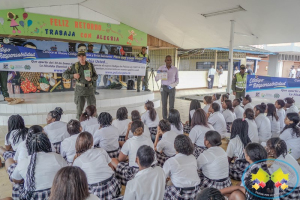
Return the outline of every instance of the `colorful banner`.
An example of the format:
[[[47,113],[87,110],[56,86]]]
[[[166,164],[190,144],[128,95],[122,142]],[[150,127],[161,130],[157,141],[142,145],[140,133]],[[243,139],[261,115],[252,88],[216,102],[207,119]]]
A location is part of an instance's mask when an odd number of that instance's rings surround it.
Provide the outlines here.
[[[112,44],[134,46],[147,46],[147,34],[129,26],[121,23],[119,25],[115,24],[104,23],[63,17],[38,14],[25,12],[24,9],[12,9],[10,10],[0,10],[0,35],[10,35],[11,38],[15,35],[22,36],[29,36],[37,38],[47,38],[71,40],[107,44]]]
[[[274,77],[262,76],[248,75],[247,77],[246,94],[248,94],[252,97],[264,99],[268,98],[275,99],[283,99],[287,97],[292,97],[294,98],[296,102],[300,101],[300,79],[288,78]]]

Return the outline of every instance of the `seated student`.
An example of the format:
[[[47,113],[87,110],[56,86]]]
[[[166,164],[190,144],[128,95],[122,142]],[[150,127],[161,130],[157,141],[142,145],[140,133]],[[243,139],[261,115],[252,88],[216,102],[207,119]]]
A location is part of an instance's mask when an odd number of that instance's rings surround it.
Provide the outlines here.
[[[295,104],[295,100],[291,97],[288,97],[283,100],[285,100],[285,104],[286,114],[291,113],[299,113],[299,109],[298,108]]]
[[[289,155],[287,150],[287,146],[285,142],[279,138],[272,138],[267,141],[267,143],[266,150],[268,154],[268,157],[274,157],[275,159],[274,163],[272,165],[269,169],[270,173],[272,174],[280,168],[283,172],[285,174],[289,174],[288,186],[289,187],[284,190],[284,194],[286,194],[290,192],[296,187],[294,191],[288,195],[283,198],[279,198],[282,199],[300,199],[300,182],[296,183],[300,173],[300,167],[298,163],[293,156]],[[283,192],[283,191],[280,187],[279,192],[282,196]],[[287,164],[283,164],[283,162],[288,163],[288,166]]]
[[[227,132],[230,133],[231,131],[230,132],[231,125],[236,118],[236,116],[234,112],[234,109],[233,109],[231,100],[225,100],[222,105],[223,109],[223,112],[222,113],[224,117],[226,124]]]
[[[68,166],[68,167],[61,168],[57,173],[54,178],[53,183],[51,190],[51,194],[49,200],[57,200],[61,199],[66,200],[99,200],[99,198],[98,197],[94,195],[89,193],[89,188],[86,175],[84,171],[81,168],[77,167]],[[66,181],[68,181],[67,185]]]
[[[157,132],[157,126],[159,122],[159,117],[154,107],[154,103],[153,102],[148,100],[145,104],[144,107],[146,111],[141,117],[141,121],[148,127],[151,134],[151,137],[155,137],[155,136]]]
[[[182,124],[179,111],[175,109],[170,109],[168,119],[169,123],[170,121],[171,127],[171,131],[172,131],[178,134],[183,134],[183,124]]]
[[[98,123],[97,116],[96,118],[97,112],[97,110],[95,106],[93,105],[89,105],[91,106],[87,106],[84,113],[80,116],[80,121],[82,129],[82,131],[86,131],[91,133],[93,135],[99,129],[100,125]]]
[[[85,173],[87,177],[89,192],[97,196],[101,199],[112,199],[119,196],[121,188],[120,182],[116,178],[113,170],[113,166],[111,162],[112,160],[104,149],[100,148],[93,148],[93,137],[90,133],[86,132],[81,132],[76,141],[76,154],[74,158],[73,166],[80,167]]]
[[[220,107],[221,110],[222,106],[221,99],[220,100],[221,94],[220,93],[216,93],[212,95],[213,104],[214,103],[218,103]]]
[[[210,130],[214,130],[213,126],[212,125],[208,123],[205,112],[203,109],[197,109],[194,114],[192,120],[192,128],[190,132],[189,136],[191,140],[194,145],[194,152],[193,154],[197,159],[199,156],[206,148],[204,144],[204,141],[205,133]]]
[[[248,124],[248,135],[252,143],[253,142],[258,143],[259,141],[258,133],[258,129],[256,123],[254,119],[255,119],[255,117],[253,109],[249,108],[247,109],[246,109],[244,113],[244,118],[246,122],[247,120]]]
[[[207,131],[205,137],[204,144],[208,149],[201,153],[197,160],[197,167],[201,170],[199,176],[201,180],[200,187],[202,189],[209,187],[212,187],[218,189],[220,189],[231,186],[231,181],[229,177],[229,165],[226,153],[220,145],[222,144],[221,139],[221,135],[216,131]]]
[[[285,125],[284,120],[285,122],[286,113],[284,109],[285,105],[285,102],[282,100],[280,99],[275,102],[275,106],[277,110],[276,113],[277,111],[277,115],[279,119],[280,125],[280,132],[282,131]]]
[[[112,125],[118,129],[119,133],[119,142],[121,141],[125,141],[126,132],[127,132],[128,125],[131,121],[132,120],[128,119],[128,112],[126,107],[120,107],[117,111],[116,115],[116,119],[114,121],[113,119]]]
[[[205,112],[207,114],[210,107],[212,103],[212,97],[210,96],[204,96],[203,102],[205,106],[204,107],[203,109]]]
[[[98,122],[100,125],[100,129],[96,131],[93,137],[94,137],[94,146],[103,148],[108,154],[111,158],[117,158],[119,154],[119,141],[118,143],[119,137],[119,133],[118,129],[111,125],[112,121],[112,117],[109,113],[105,112],[102,112],[98,117]]]
[[[16,183],[22,183],[24,180],[24,188],[20,188],[19,199],[41,199],[42,196],[44,200],[49,198],[52,185],[55,174],[63,167],[67,166],[66,162],[61,155],[54,152],[52,152],[50,140],[48,138],[46,134],[40,133],[35,133],[31,135],[33,136],[27,138],[26,144],[29,156],[27,159],[24,159],[19,162],[11,175],[12,180]]]
[[[243,98],[242,103],[244,106],[244,110],[249,109],[247,108],[254,109],[254,107],[251,103],[252,101],[252,97],[251,99],[250,95],[247,95]]]
[[[175,140],[174,145],[177,154],[173,157],[168,159],[165,163],[163,167],[166,177],[170,179],[173,185],[168,185],[165,192],[164,196],[164,200],[183,199],[194,199],[199,191],[200,178],[198,177],[197,170],[197,162],[193,154],[194,149],[193,144],[189,137],[183,134],[177,136]]]
[[[131,131],[131,126],[132,122],[136,121],[141,121],[141,117],[139,111],[135,110],[134,109],[131,113],[131,120],[133,121],[128,124],[126,135],[125,138],[125,140],[129,140],[128,139],[133,137],[134,136],[132,132]],[[144,130],[143,135],[147,137],[152,139],[153,143],[155,140],[155,135],[151,135],[149,129],[147,125],[144,125]]]
[[[220,113],[220,109],[219,104],[215,103],[213,103],[209,109],[208,119],[208,123],[210,123],[216,131],[220,134],[222,138],[224,138],[227,132],[227,127],[226,122],[224,116]]]
[[[79,135],[82,131],[82,128],[80,122],[76,120],[70,120],[67,125],[67,130],[70,135],[71,136],[65,139],[61,142],[61,151],[60,153],[63,158],[67,161],[68,165],[72,165],[76,151],[75,147],[76,141]]]
[[[50,141],[53,145],[56,150],[56,153],[60,154],[60,149],[61,143],[64,139],[70,137],[70,136],[67,130],[67,123],[60,121],[63,112],[62,108],[58,107],[57,106],[54,110],[49,112],[46,119],[47,123],[47,124],[44,128],[45,133],[47,134]]]
[[[139,121],[133,121],[131,125],[131,132],[132,130],[134,136],[126,141],[122,147],[122,148],[119,155],[118,160],[113,160],[112,163],[116,169],[116,176],[121,182],[124,186],[130,180],[134,178],[135,174],[139,171],[139,167],[136,162],[136,156],[138,148],[143,145],[147,145],[154,149],[154,147],[153,143],[150,138],[143,135],[144,127],[144,126],[143,122]],[[156,160],[154,160],[153,164],[156,164]],[[129,162],[125,161],[129,160]]]
[[[267,111],[266,109],[267,117],[270,121],[271,125],[271,130],[272,136],[270,137],[279,137],[280,131],[280,123],[279,118],[277,114],[275,105],[271,103],[268,103],[267,106]]]
[[[156,138],[154,143],[154,147],[156,152],[157,162],[158,160],[158,166],[160,166],[162,167],[166,160],[175,155],[176,154],[176,150],[174,148],[174,142],[177,135],[179,135],[172,131],[171,130],[171,124],[166,120],[161,120],[158,125],[157,130]],[[161,140],[158,139],[162,136]]]
[[[288,151],[296,160],[300,158],[300,145],[299,147],[300,141],[300,129],[297,125],[299,122],[299,115],[296,113],[288,113],[285,119],[285,123],[286,125],[283,130],[280,134],[279,138],[285,141],[287,145]]]
[[[201,105],[199,101],[197,100],[192,100],[190,104],[189,113],[189,121],[187,121],[183,128],[184,133],[189,133],[191,128],[191,121],[193,117],[194,112],[199,108],[201,108]]]
[[[210,187],[211,188],[206,188],[202,190],[201,191],[201,192],[197,194],[199,195],[197,195],[195,200],[225,200],[225,198],[218,189]]]
[[[240,103],[241,105],[241,100],[239,99],[234,99],[233,102],[234,111],[237,119],[243,119],[243,116],[244,110],[241,106]]]
[[[222,104],[225,100],[229,100],[229,98],[230,94],[228,93],[224,94],[221,96],[221,106]]]
[[[271,125],[270,120],[266,117],[264,113],[265,113],[267,107],[266,104],[262,103],[260,105],[256,105],[254,109],[255,117],[255,121],[258,129],[259,143],[263,142],[267,142],[267,140],[271,138],[272,135],[271,130]]]
[[[161,167],[155,166],[157,167],[150,167],[154,161],[155,157],[155,152],[151,147],[146,145],[141,145],[137,151],[136,160],[139,167],[139,171],[132,180],[128,181],[123,199],[126,200],[162,200],[164,196],[165,188],[165,182],[166,178],[164,172]]]
[[[237,180],[241,180],[243,174],[245,169],[249,166],[249,163],[245,160],[244,149],[247,144],[251,142],[251,141],[248,135],[248,124],[246,120],[240,119],[235,119],[232,125],[230,141],[229,142],[226,152],[228,157],[229,167],[229,174],[232,179]]]

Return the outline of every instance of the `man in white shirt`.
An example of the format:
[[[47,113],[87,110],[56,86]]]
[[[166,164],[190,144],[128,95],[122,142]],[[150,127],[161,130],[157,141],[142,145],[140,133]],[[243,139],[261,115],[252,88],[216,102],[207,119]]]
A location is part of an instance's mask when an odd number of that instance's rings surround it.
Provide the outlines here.
[[[208,72],[208,89],[212,89],[213,87],[214,80],[214,76],[216,72],[216,71],[214,67],[214,65],[212,65]]]
[[[166,178],[164,172],[162,168],[157,166],[151,167],[155,157],[155,152],[150,146],[144,145],[138,149],[137,153],[136,162],[139,167],[139,171],[132,180],[128,181],[125,192],[124,200],[159,200],[163,199],[165,191],[165,182]]]
[[[290,70],[289,77],[290,78],[296,78],[296,71],[293,65]]]

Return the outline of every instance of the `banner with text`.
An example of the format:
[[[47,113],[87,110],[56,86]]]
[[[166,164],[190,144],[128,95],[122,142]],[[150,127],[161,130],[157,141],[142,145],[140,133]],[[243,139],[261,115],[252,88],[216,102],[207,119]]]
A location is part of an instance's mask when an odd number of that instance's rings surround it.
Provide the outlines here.
[[[266,98],[279,99],[283,99],[287,97],[293,97],[296,101],[300,101],[300,79],[288,78],[274,77],[262,76],[248,75],[247,77],[246,94],[248,94],[252,97],[264,99]]]
[[[62,73],[69,67],[74,63],[78,61],[76,52],[68,52],[46,51],[27,48],[19,46],[8,45],[0,45],[0,71],[11,71],[34,72],[39,72]],[[122,56],[114,55],[110,55],[91,53],[86,53],[87,57],[87,61],[93,63],[96,70],[97,74],[112,75],[137,75],[142,76],[145,74],[146,64],[146,58],[143,57],[139,58]]]

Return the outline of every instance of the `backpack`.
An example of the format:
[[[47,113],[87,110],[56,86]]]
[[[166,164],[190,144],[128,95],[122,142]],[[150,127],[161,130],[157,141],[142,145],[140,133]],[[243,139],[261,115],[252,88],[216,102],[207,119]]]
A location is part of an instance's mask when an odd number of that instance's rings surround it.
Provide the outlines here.
[[[134,90],[134,81],[132,80],[128,80],[127,85],[127,90]]]

